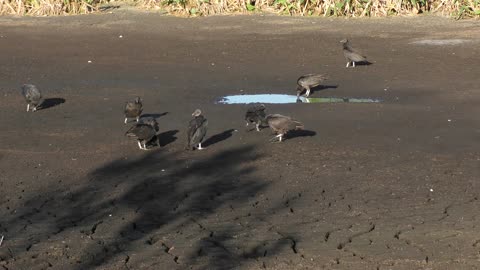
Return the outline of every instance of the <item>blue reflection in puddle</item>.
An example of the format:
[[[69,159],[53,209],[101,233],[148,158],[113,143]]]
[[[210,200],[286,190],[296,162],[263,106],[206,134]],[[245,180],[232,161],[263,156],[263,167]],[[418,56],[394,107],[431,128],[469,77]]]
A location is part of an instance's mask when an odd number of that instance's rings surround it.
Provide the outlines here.
[[[254,103],[277,104],[300,103],[340,103],[344,102],[353,103],[378,103],[382,101],[380,99],[364,98],[345,98],[329,97],[307,98],[302,96],[297,99],[297,96],[293,95],[277,94],[255,94],[253,95],[236,95],[226,96],[220,99],[217,103],[226,104],[245,104]]]

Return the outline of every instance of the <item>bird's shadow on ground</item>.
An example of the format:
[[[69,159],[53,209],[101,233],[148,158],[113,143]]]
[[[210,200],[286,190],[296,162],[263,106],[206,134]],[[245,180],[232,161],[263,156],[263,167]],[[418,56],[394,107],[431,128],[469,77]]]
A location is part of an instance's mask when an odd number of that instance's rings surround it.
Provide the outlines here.
[[[44,99],[42,103],[40,104],[39,109],[40,110],[51,108],[59,105],[63,103],[65,103],[66,100],[62,98],[47,98],[49,99]]]
[[[140,119],[143,118],[148,118],[150,117],[155,119],[156,120],[161,117],[166,115],[170,112],[165,112],[163,113],[159,113],[161,114],[156,113],[144,114],[141,115]]]
[[[205,147],[209,146],[214,144],[225,140],[231,137],[232,136],[235,129],[230,129],[214,135],[209,138],[202,143]]]
[[[175,135],[180,131],[176,130],[170,130],[165,132],[164,132],[157,135],[157,138],[158,136],[160,142],[160,146],[163,147],[177,140],[177,138]]]
[[[316,93],[314,92],[318,92],[329,89],[337,89],[338,87],[338,85],[321,85],[311,88],[311,94]]]
[[[315,131],[307,130],[296,130],[288,133],[285,139],[291,139],[297,137],[311,137],[316,135],[316,133]]]
[[[355,62],[355,66],[366,66],[371,65],[374,63],[367,61],[362,61],[360,62]]]

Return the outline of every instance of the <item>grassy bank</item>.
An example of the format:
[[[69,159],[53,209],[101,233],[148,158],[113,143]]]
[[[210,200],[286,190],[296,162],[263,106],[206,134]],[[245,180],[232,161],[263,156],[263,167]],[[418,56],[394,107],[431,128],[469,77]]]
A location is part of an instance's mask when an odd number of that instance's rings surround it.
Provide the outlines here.
[[[453,17],[457,19],[476,17],[480,17],[480,0],[376,0],[134,0],[133,4],[146,9],[163,9],[173,14],[192,16],[203,16],[219,14],[265,12],[287,15],[306,16],[365,17],[380,17],[400,15],[413,15],[425,13],[431,13]],[[98,11],[103,4],[107,4],[109,0],[0,0],[0,14],[35,15],[52,15],[83,14]]]
[[[56,15],[79,14],[84,14],[99,10],[98,9],[99,5],[107,1],[102,0],[0,0],[0,15],[31,15],[35,16]]]

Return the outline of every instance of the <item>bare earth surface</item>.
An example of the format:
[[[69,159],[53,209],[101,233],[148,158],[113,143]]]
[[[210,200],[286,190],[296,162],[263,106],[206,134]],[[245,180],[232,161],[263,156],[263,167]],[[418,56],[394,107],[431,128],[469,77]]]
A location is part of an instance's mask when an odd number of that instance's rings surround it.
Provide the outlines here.
[[[0,269],[67,269],[480,269],[480,143],[480,78],[480,32],[477,21],[455,21],[433,17],[382,19],[330,19],[263,16],[228,16],[186,19],[119,10],[111,14],[50,18],[0,18],[0,234],[5,236],[0,248]],[[378,104],[296,104],[267,106],[268,112],[286,114],[304,122],[307,131],[280,143],[269,143],[271,131],[246,132],[243,120],[246,105],[219,105],[214,102],[225,94],[282,93],[294,94],[298,75],[321,71],[331,75],[326,88],[315,91],[313,97],[371,97],[385,100]],[[123,123],[123,104],[137,95],[144,97],[144,114],[159,118],[162,147],[143,152],[123,134],[131,126]],[[210,122],[204,151],[184,152],[186,126],[195,108],[201,108]],[[346,69],[339,41],[347,36],[374,64]],[[19,90],[21,83],[36,83],[46,99],[44,109],[28,114]]]

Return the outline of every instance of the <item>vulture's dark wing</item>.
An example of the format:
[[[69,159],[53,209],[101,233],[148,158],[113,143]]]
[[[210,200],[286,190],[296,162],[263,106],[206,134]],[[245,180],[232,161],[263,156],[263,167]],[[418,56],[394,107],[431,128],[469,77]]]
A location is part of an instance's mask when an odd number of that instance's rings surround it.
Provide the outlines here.
[[[140,116],[142,112],[142,103],[128,102],[127,102],[125,106],[125,116],[129,118],[135,118]]]
[[[329,76],[322,74],[307,74],[302,76],[297,80],[297,84],[302,87],[312,87],[320,85],[321,82],[329,78],[327,77]]]
[[[363,55],[363,53],[355,49],[348,44],[345,44],[344,49],[343,51],[346,58],[352,60],[350,61],[359,62],[364,61],[366,60],[366,56]]]
[[[193,119],[189,122],[188,133],[187,131],[188,141],[188,145],[190,146],[194,146],[198,144],[199,143],[201,143],[205,136],[207,131],[208,121],[202,116],[198,116]]]
[[[278,114],[275,114],[267,116],[267,120],[268,124],[274,131],[278,131],[287,132],[291,130],[302,129],[303,129],[303,124],[287,116],[285,116]]]
[[[141,123],[133,126],[126,132],[126,136],[131,137],[135,137],[139,140],[143,140],[148,141],[152,139],[156,134],[155,128],[150,125]]]
[[[27,102],[27,103],[35,105],[38,104],[41,98],[41,94],[39,90],[38,90],[36,86],[30,84],[26,84],[22,86],[22,94],[25,98]]]
[[[254,105],[248,108],[245,116],[245,120],[249,122],[258,122],[264,119],[266,115],[265,112],[266,107],[262,104],[258,105]]]

